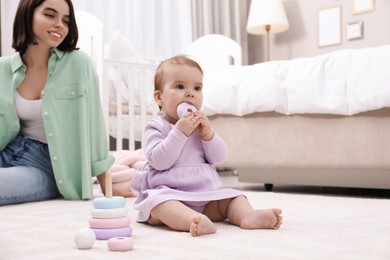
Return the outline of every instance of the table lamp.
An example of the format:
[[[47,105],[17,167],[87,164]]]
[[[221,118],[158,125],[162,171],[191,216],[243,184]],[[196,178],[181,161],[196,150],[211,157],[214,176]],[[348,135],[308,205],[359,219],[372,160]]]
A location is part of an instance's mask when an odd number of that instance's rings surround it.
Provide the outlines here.
[[[288,29],[289,25],[283,6],[282,2],[279,0],[252,0],[251,2],[247,24],[247,32],[251,34],[261,35],[262,34],[266,34],[266,58],[268,62],[270,59],[270,33],[279,33],[284,31]]]

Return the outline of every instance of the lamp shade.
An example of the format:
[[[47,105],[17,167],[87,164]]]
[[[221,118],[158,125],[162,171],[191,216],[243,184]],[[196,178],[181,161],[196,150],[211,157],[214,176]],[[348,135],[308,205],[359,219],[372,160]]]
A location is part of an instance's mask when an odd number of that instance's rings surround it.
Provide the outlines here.
[[[252,0],[251,2],[247,24],[247,32],[251,34],[266,34],[266,25],[270,25],[270,33],[277,33],[282,32],[288,29],[289,25],[283,6],[282,2],[279,0]]]

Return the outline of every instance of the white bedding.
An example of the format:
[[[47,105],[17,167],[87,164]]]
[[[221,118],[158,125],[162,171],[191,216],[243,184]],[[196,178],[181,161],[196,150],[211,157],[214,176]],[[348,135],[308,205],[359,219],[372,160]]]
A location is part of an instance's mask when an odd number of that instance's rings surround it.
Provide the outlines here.
[[[204,70],[204,97],[203,110],[207,115],[220,114],[230,114],[240,116],[256,112],[274,111],[285,114],[296,114],[309,113],[351,115],[366,111],[378,109],[390,106],[390,45],[358,49],[347,49],[308,58],[302,58],[280,61],[274,61],[247,66],[229,66]]]

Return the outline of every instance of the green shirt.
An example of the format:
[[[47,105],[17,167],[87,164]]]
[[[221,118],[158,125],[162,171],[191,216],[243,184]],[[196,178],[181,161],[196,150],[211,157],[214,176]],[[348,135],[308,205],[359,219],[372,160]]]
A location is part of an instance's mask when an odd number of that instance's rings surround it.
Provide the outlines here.
[[[92,176],[96,176],[106,171],[114,163],[114,158],[108,153],[107,139],[100,100],[98,77],[88,55],[80,51],[64,52],[57,49],[53,49],[48,65],[48,76],[42,99],[42,117],[47,138],[54,174],[59,191],[67,199],[88,199],[92,197]],[[12,56],[0,58],[0,152],[17,136],[20,127],[14,101],[15,90],[25,78],[26,68],[18,52]]]

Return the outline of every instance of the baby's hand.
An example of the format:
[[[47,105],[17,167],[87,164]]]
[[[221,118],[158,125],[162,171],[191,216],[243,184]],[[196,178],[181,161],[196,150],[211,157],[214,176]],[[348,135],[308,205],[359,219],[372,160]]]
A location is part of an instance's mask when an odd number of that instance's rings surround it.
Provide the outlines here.
[[[203,112],[199,111],[198,111],[193,114],[198,117],[199,117],[199,124],[197,128],[195,129],[196,133],[200,136],[200,138],[206,141],[208,141],[212,139],[214,135],[214,132],[211,126],[210,122],[208,118]]]
[[[200,122],[200,117],[190,112],[185,112],[182,117],[181,116],[177,122],[176,121],[175,127],[184,134],[188,137],[189,136],[193,133],[193,132],[198,126]]]

